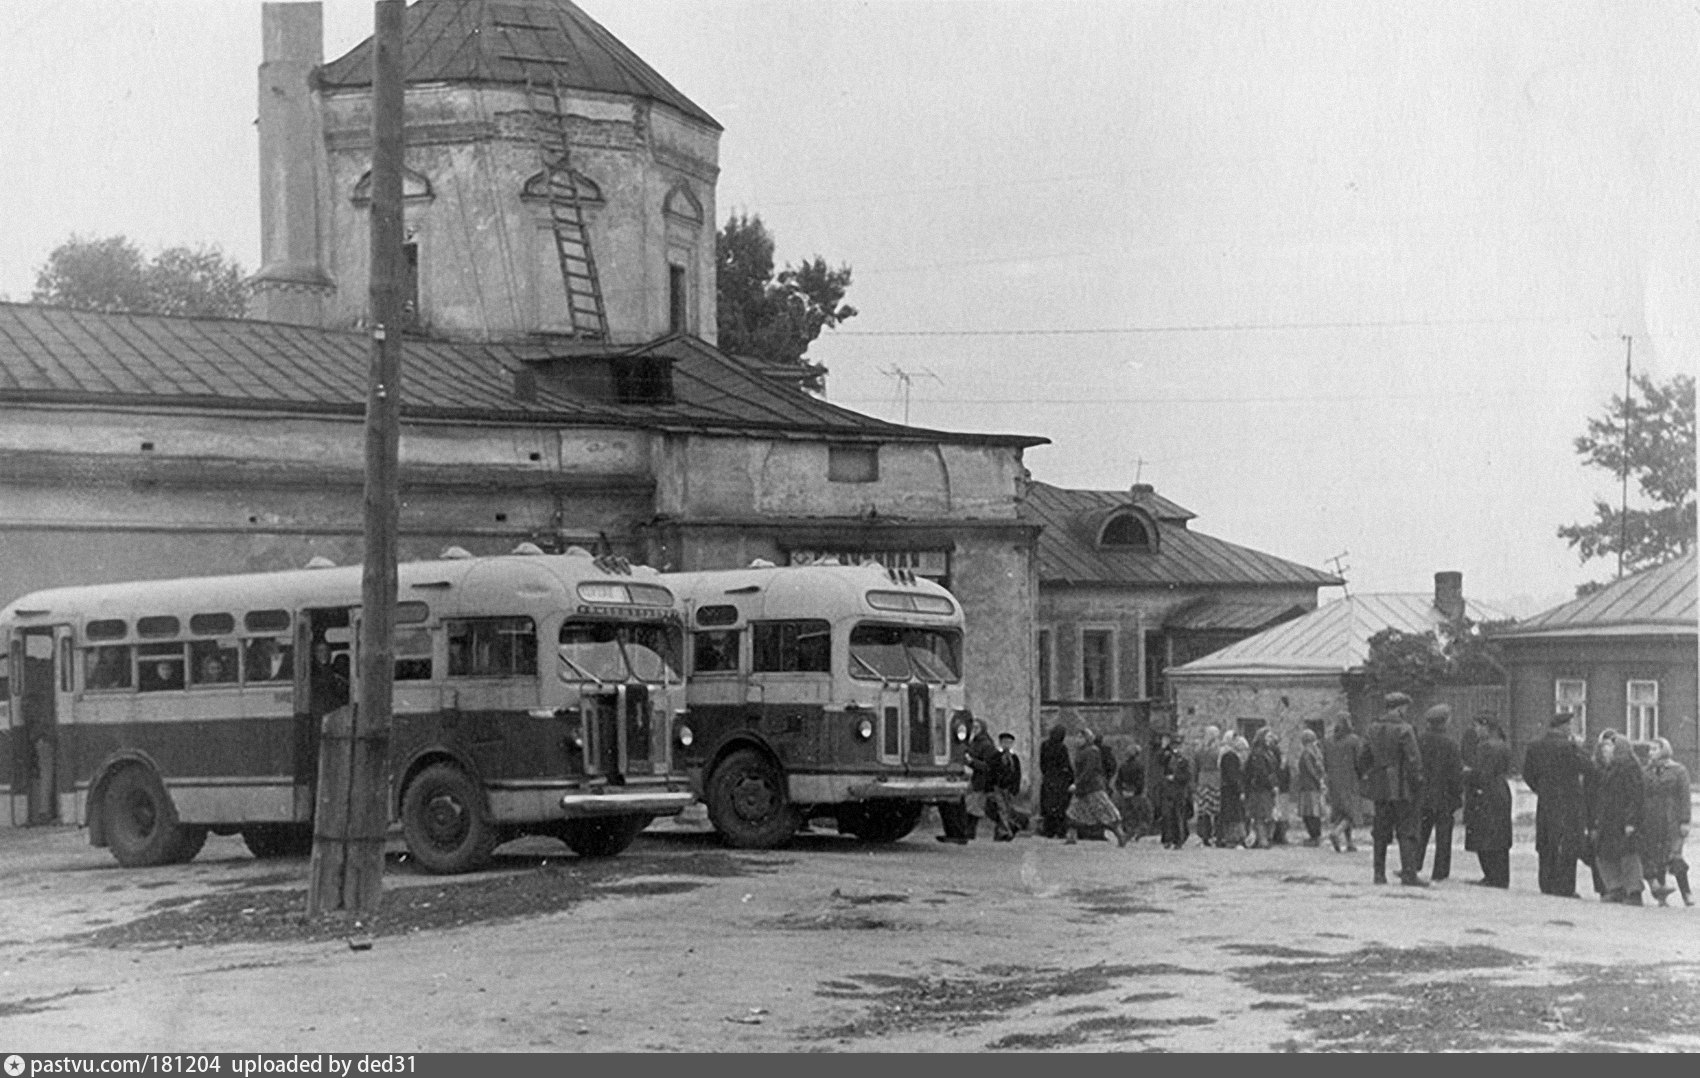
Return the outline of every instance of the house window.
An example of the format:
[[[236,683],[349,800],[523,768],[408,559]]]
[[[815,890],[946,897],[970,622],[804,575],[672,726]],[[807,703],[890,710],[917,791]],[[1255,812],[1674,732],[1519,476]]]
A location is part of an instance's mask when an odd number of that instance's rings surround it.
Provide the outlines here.
[[[1052,688],[1052,638],[1050,630],[1042,629],[1037,632],[1037,662],[1039,693],[1041,702],[1054,698]]]
[[[403,244],[403,258],[401,292],[403,325],[409,328],[417,328],[420,324],[419,277],[419,246],[417,242],[408,242]]]
[[[1133,514],[1113,518],[1105,527],[1101,535],[1100,544],[1105,547],[1113,547],[1139,549],[1148,549],[1150,545],[1150,535],[1144,523]]]
[[[860,483],[875,482],[879,479],[878,446],[829,446],[828,477],[831,482]]]
[[[687,329],[687,284],[685,267],[678,265],[668,265],[669,289],[669,332],[674,333],[684,333]]]
[[[1110,630],[1081,630],[1081,699],[1090,701],[1109,700],[1114,697],[1114,633]]]
[[[1571,714],[1576,731],[1585,736],[1588,732],[1586,719],[1587,683],[1585,679],[1560,678],[1555,680],[1554,697],[1554,713],[1565,712]]]
[[[1626,732],[1632,740],[1650,740],[1659,736],[1658,722],[1659,712],[1658,706],[1659,684],[1656,680],[1629,680],[1626,687]]]

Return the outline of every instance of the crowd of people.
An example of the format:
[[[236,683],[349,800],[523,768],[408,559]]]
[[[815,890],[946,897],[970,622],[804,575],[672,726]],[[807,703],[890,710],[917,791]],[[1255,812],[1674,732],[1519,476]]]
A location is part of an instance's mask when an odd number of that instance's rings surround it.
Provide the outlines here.
[[[1389,693],[1384,713],[1360,735],[1349,716],[1341,716],[1326,737],[1304,728],[1291,759],[1285,758],[1277,732],[1266,726],[1247,737],[1207,725],[1191,743],[1168,731],[1153,736],[1149,760],[1136,744],[1122,759],[1093,730],[1054,726],[1039,747],[1036,822],[1018,809],[1022,773],[1008,732],[996,744],[978,720],[967,750],[971,789],[961,810],[944,812],[946,843],[972,840],[981,816],[992,821],[995,840],[1007,841],[1034,822],[1039,835],[1073,844],[1085,839],[1112,839],[1121,847],[1153,834],[1166,849],[1182,849],[1194,836],[1206,847],[1257,849],[1288,843],[1356,852],[1355,833],[1370,823],[1373,882],[1388,883],[1388,851],[1397,846],[1401,884],[1426,888],[1421,872],[1432,844],[1431,881],[1451,877],[1454,831],[1461,818],[1465,851],[1476,854],[1483,887],[1510,887],[1509,853],[1513,844],[1512,756],[1504,730],[1493,715],[1478,715],[1460,739],[1453,739],[1451,708],[1441,703],[1425,711],[1420,735],[1405,715],[1412,702],[1404,693]],[[1690,777],[1663,737],[1638,745],[1610,729],[1588,746],[1570,730],[1572,716],[1556,714],[1546,735],[1527,749],[1521,775],[1536,797],[1535,841],[1542,893],[1576,896],[1579,865],[1586,864],[1602,901],[1641,905],[1643,888],[1662,906],[1676,893],[1687,906],[1695,905],[1683,852],[1691,815]],[[1303,837],[1288,832],[1302,824]]]

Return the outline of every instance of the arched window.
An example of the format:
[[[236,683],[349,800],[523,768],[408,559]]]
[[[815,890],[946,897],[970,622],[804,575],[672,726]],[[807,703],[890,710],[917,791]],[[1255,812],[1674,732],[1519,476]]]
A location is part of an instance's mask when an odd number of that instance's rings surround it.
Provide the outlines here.
[[[1134,508],[1122,507],[1104,513],[1096,518],[1096,541],[1099,548],[1105,550],[1156,553],[1159,537],[1155,520],[1141,510]]]
[[[603,193],[597,183],[576,170],[571,170],[571,180],[579,202],[583,205],[600,205],[603,201]],[[521,193],[522,200],[546,200],[549,196],[550,173],[540,170],[527,179],[523,185]],[[567,194],[562,184],[562,196]]]
[[[700,224],[704,218],[704,213],[700,202],[687,186],[680,184],[670,190],[664,202],[664,213],[685,222]]]
[[[431,201],[434,197],[434,192],[427,178],[421,174],[409,169],[403,169],[403,202]],[[370,203],[372,178],[370,169],[357,180],[351,194],[351,201],[358,206],[365,206]]]

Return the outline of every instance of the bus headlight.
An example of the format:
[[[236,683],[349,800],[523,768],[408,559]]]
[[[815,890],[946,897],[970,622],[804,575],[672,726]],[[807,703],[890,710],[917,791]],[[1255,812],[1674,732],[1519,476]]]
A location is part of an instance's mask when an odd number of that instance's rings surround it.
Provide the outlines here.
[[[681,724],[676,729],[676,738],[679,744],[683,747],[689,747],[693,743],[694,737],[693,732],[689,726]]]
[[[874,733],[874,725],[870,719],[864,718],[860,722],[857,728],[858,737],[862,740],[866,741],[871,739]]]
[[[965,722],[958,722],[954,729],[955,740],[959,742],[966,742],[969,735],[969,725]]]

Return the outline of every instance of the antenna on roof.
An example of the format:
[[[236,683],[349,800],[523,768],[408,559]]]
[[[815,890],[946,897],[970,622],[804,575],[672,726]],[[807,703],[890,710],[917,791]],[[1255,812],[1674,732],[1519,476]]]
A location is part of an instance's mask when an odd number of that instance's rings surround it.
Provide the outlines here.
[[[922,368],[915,372],[907,371],[895,364],[879,372],[898,381],[898,392],[901,396],[903,405],[903,421],[906,426],[909,422],[910,404],[912,385],[915,379],[920,378],[929,379],[942,385],[946,383],[930,369]]]
[[[1349,588],[1346,582],[1346,573],[1351,566],[1344,564],[1344,560],[1349,554],[1349,550],[1343,550],[1341,553],[1325,560],[1330,564],[1335,575],[1341,579],[1343,592],[1349,595]]]

